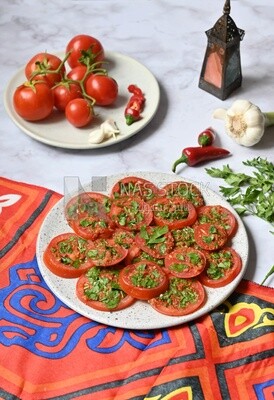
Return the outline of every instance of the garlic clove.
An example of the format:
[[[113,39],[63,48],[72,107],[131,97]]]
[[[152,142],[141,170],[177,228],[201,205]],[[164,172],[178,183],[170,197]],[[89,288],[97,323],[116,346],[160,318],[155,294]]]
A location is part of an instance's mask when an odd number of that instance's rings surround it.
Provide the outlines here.
[[[112,134],[116,134],[120,132],[116,124],[113,119],[109,119],[100,125],[102,126],[100,126],[104,133],[114,135]]]
[[[241,137],[237,138],[239,139],[234,138],[237,143],[244,146],[249,147],[253,146],[259,142],[264,134],[264,129],[262,129],[258,127],[249,127],[246,132],[246,134]]]
[[[265,120],[263,113],[258,113],[258,110],[253,108],[250,108],[245,114],[245,119],[248,126],[253,127],[258,126],[260,123],[263,129],[264,128]]]
[[[220,119],[224,120],[226,117],[227,110],[226,112],[226,110],[222,108],[217,108],[219,109],[215,109],[213,113],[213,118]]]
[[[231,111],[233,115],[238,114],[245,114],[250,108],[253,104],[249,101],[248,100],[244,100],[238,99],[240,100],[235,100],[231,106],[228,111]]]
[[[94,130],[91,132],[90,132],[88,141],[93,144],[97,144],[101,143],[104,139],[105,135],[101,128]]]
[[[226,119],[231,118],[237,117],[237,115],[241,115],[240,114],[236,112],[232,109],[230,109],[232,108],[228,109],[226,115]]]
[[[104,141],[105,140],[112,138],[110,137],[116,138],[116,134],[120,132],[116,124],[113,119],[108,119],[100,125],[100,128],[92,131],[89,135],[89,143],[98,144]]]

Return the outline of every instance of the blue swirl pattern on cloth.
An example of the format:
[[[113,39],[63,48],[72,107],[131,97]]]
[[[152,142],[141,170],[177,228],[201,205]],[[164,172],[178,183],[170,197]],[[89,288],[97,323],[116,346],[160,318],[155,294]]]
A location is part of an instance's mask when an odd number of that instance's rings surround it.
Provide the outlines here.
[[[85,339],[88,350],[100,353],[111,353],[117,351],[126,343],[137,349],[144,351],[150,348],[164,345],[171,342],[167,330],[157,331],[130,331],[103,325],[82,316],[70,309],[52,293],[42,278],[38,267],[36,257],[31,262],[15,265],[9,270],[9,283],[4,287],[0,289],[0,294],[3,304],[0,326],[0,343],[5,346],[10,347],[17,345],[21,346],[39,356],[54,359],[58,359],[66,356],[77,346],[83,334],[87,337],[86,331],[90,331],[89,337]],[[104,340],[108,335],[108,341]]]

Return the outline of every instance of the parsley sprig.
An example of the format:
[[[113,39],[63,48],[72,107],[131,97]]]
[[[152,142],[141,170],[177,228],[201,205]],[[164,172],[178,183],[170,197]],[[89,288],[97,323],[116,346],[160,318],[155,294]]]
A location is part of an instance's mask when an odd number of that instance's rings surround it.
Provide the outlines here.
[[[228,187],[220,186],[220,191],[236,210],[241,215],[245,215],[249,214],[257,216],[274,225],[274,165],[269,161],[259,157],[252,160],[246,160],[243,164],[254,168],[253,175],[248,175],[244,173],[236,173],[226,164],[222,169],[214,168],[205,169],[210,176],[224,179],[229,186]]]
[[[236,172],[231,169],[229,165],[224,165],[222,169],[216,168],[206,168],[206,171],[210,176],[223,179],[227,184],[229,186],[219,186],[220,191],[227,200],[234,208],[240,216],[249,215],[254,215],[268,222],[274,227],[274,164],[266,159],[259,157],[249,160],[243,162],[244,165],[253,168],[252,173],[248,174],[240,172]],[[274,273],[274,264],[273,266],[265,277],[261,284],[263,284],[268,277]]]

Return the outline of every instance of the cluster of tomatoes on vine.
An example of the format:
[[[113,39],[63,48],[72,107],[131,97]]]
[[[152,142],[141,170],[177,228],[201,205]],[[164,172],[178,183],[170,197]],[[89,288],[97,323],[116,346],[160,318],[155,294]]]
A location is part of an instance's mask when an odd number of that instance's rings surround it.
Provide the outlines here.
[[[105,56],[104,48],[99,40],[91,36],[82,34],[74,37],[70,40],[66,47],[65,57],[62,59],[56,55],[45,52],[37,54],[29,60],[25,67],[25,74],[27,81],[15,89],[13,96],[13,105],[16,112],[24,119],[30,121],[37,121],[44,120],[52,113],[54,108],[64,113],[68,121],[73,125],[77,127],[82,127],[88,125],[94,117],[94,105],[103,106],[107,106],[113,104],[118,95],[118,84],[113,78],[109,76],[107,70],[103,68],[104,64]],[[68,72],[66,64],[71,68]]]

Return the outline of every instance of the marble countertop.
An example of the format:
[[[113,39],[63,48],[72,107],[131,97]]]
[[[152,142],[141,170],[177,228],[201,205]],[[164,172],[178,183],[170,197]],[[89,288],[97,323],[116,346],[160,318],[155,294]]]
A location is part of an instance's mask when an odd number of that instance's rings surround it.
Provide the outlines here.
[[[116,173],[143,171],[170,173],[173,161],[179,157],[182,148],[196,145],[197,134],[211,125],[217,132],[216,144],[229,149],[232,154],[229,158],[193,167],[184,166],[177,171],[180,176],[194,180],[218,192],[221,182],[208,176],[204,167],[219,167],[228,163],[233,169],[244,171],[242,161],[260,156],[274,162],[274,129],[269,129],[259,144],[250,148],[240,146],[224,133],[223,123],[212,118],[213,109],[220,107],[229,107],[234,100],[242,98],[252,101],[264,111],[272,111],[274,94],[273,53],[274,33],[272,27],[274,16],[274,6],[271,0],[231,1],[231,15],[238,27],[245,30],[245,36],[241,44],[241,53],[243,80],[242,87],[231,95],[227,100],[222,101],[197,87],[207,42],[205,31],[213,26],[222,13],[223,1],[206,2],[202,0],[141,0],[137,2],[120,0],[72,0],[62,1],[2,0],[0,22],[1,46],[0,87],[2,100],[8,82],[21,67],[36,53],[47,51],[52,53],[64,50],[69,40],[78,33],[86,33],[98,38],[106,50],[122,53],[135,59],[147,67],[158,80],[161,96],[158,110],[152,121],[139,133],[124,141],[105,148],[86,150],[63,149],[46,145],[33,139],[21,131],[8,116],[1,100],[0,107],[0,126],[1,144],[0,173],[4,177],[50,188],[60,193],[64,193],[64,177],[78,177],[82,183],[89,182],[93,176],[106,176]],[[243,218],[248,235],[250,247],[249,265],[244,277],[259,283],[273,264],[273,236],[270,232],[271,226],[255,217],[248,216]],[[266,284],[274,286],[274,278],[269,278]]]

